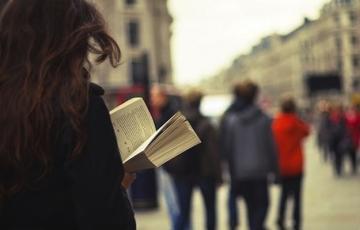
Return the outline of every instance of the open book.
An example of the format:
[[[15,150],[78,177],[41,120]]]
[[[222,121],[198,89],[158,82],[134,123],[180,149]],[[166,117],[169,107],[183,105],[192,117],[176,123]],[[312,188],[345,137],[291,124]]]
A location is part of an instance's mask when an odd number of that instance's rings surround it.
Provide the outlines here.
[[[110,115],[117,139],[118,145],[126,172],[135,172],[145,169],[158,167],[185,151],[201,142],[190,124],[182,114],[178,112],[171,117],[163,126],[156,130],[154,122],[146,105],[142,98],[133,98],[118,106],[114,109],[110,111]]]

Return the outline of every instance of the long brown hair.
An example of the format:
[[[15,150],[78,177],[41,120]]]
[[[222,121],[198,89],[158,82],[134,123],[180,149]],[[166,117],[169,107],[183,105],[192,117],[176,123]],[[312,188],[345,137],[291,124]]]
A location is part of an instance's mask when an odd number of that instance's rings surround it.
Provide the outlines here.
[[[9,0],[2,7],[0,15],[0,177],[0,204],[3,199],[31,184],[34,178],[30,178],[29,173],[36,167],[40,172],[38,179],[50,172],[54,153],[54,135],[58,113],[64,114],[69,121],[75,134],[75,147],[70,157],[75,157],[81,154],[86,138],[86,133],[84,129],[84,120],[88,102],[89,71],[91,66],[88,55],[94,54],[96,63],[102,62],[108,58],[112,66],[117,66],[121,57],[119,48],[115,41],[106,32],[103,18],[94,6],[83,0]]]

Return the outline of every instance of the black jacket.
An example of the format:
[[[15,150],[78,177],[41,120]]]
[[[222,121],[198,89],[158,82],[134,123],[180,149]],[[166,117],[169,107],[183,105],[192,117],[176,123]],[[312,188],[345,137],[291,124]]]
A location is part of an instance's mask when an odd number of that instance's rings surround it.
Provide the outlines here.
[[[171,160],[166,165],[166,170],[174,177],[178,179],[183,179],[196,182],[200,179],[205,178],[212,178],[215,182],[220,183],[222,179],[221,174],[220,158],[217,134],[217,131],[207,118],[202,115],[199,110],[188,109],[183,112],[199,137],[202,143],[193,147],[182,154]]]
[[[86,120],[87,126],[87,140],[83,155],[76,160],[67,160],[73,145],[73,132],[65,122],[59,125],[62,129],[53,131],[60,133],[56,146],[54,167],[50,175],[44,178],[31,188],[18,193],[6,202],[0,224],[0,230],[54,230],[58,229],[77,230],[114,229],[131,230],[136,228],[134,216],[125,191],[121,186],[121,182],[124,173],[114,133],[108,111],[101,96],[104,91],[98,86],[90,85],[89,104]]]

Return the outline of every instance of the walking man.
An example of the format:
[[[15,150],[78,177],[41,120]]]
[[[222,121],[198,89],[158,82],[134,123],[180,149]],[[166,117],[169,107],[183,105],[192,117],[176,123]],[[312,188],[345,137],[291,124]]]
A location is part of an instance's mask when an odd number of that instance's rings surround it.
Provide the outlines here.
[[[220,137],[222,138],[221,144],[229,168],[231,184],[231,194],[237,197],[241,197],[245,200],[248,212],[248,221],[250,230],[263,230],[268,210],[269,201],[268,178],[269,174],[276,174],[278,170],[277,165],[277,156],[271,128],[271,119],[255,104],[258,93],[258,86],[254,83],[250,81],[246,81],[234,86],[234,92],[235,100],[226,113],[223,118]],[[234,208],[230,205],[230,213],[232,213]],[[234,230],[237,226],[230,226]]]

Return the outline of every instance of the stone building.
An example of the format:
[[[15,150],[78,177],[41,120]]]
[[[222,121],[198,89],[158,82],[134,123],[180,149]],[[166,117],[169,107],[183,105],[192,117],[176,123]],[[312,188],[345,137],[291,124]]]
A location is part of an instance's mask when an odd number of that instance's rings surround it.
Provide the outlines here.
[[[229,88],[229,83],[242,79],[252,79],[260,84],[264,97],[275,102],[282,94],[290,94],[299,99],[304,105],[316,98],[331,95],[347,96],[359,89],[360,83],[360,0],[333,0],[322,7],[320,17],[315,20],[305,18],[302,25],[286,35],[272,34],[262,39],[260,43],[253,47],[249,54],[241,55],[235,60],[230,68],[223,71],[216,78],[208,81],[217,82],[217,87]]]
[[[167,83],[172,83],[172,71],[170,47],[172,17],[169,13],[167,6],[167,0],[88,0],[94,3],[102,13],[108,25],[108,30],[118,43],[122,52],[122,64],[116,69],[111,68],[107,63],[94,68],[93,80],[105,87],[107,92],[112,98],[117,92],[121,88],[142,84],[144,76],[144,70],[149,78],[150,82]],[[146,54],[148,64],[146,69],[144,69],[143,60]]]

